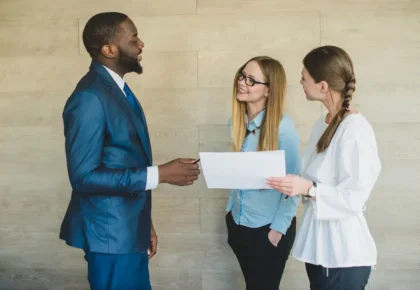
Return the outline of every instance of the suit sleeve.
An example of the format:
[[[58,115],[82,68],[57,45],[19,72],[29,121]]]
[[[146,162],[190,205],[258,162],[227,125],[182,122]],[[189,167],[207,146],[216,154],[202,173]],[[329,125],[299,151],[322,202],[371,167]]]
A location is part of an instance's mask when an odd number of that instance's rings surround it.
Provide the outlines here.
[[[69,177],[72,188],[78,192],[88,194],[118,196],[125,196],[136,194],[143,193],[146,187],[147,177],[147,168],[132,168],[126,169],[108,168],[104,166],[102,160],[107,123],[105,112],[102,104],[94,94],[84,92],[72,96],[65,106],[63,114],[66,158]]]

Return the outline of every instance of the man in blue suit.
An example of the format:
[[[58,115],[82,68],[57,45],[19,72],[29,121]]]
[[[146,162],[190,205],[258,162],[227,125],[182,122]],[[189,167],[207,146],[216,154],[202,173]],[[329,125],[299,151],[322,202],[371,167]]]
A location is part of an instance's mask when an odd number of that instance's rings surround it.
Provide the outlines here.
[[[88,279],[92,289],[130,289],[151,290],[149,275],[148,261],[156,253],[157,237],[151,221],[151,191],[160,183],[167,183],[181,186],[190,185],[197,179],[200,172],[195,159],[177,159],[159,166],[152,166],[152,152],[146,120],[141,105],[123,79],[124,75],[131,72],[142,74],[141,55],[144,44],[138,37],[137,30],[133,22],[124,14],[113,12],[96,14],[87,23],[83,32],[83,42],[92,59],[89,72],[80,80],[65,106],[63,114],[67,167],[70,181],[73,189],[71,199],[61,227],[60,238],[66,241],[67,245],[83,249],[88,266]]]

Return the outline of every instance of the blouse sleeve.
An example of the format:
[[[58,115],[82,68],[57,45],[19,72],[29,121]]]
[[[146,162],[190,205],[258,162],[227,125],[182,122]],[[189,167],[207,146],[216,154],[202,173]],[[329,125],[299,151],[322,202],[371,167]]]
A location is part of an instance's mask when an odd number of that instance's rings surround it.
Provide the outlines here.
[[[317,185],[316,201],[317,209],[317,219],[322,220],[334,220],[343,219],[357,214],[363,211],[366,200],[367,201],[381,170],[381,165],[374,135],[372,130],[366,134],[352,131],[354,132],[346,132],[337,143],[336,154],[334,158],[338,168],[337,172],[330,172],[336,175],[338,186],[331,186],[321,183]]]

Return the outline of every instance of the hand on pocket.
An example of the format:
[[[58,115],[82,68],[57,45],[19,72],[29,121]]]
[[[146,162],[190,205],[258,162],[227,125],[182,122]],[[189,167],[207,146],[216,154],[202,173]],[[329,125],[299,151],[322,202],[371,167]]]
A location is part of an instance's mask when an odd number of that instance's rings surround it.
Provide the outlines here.
[[[275,247],[277,247],[283,235],[283,234],[275,230],[271,229],[269,233],[268,234],[268,238],[271,244]]]

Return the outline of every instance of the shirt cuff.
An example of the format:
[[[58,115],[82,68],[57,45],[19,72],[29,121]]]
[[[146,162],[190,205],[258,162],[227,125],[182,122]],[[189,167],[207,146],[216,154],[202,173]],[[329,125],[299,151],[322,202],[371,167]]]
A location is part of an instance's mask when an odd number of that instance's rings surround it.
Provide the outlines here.
[[[147,181],[145,190],[151,190],[155,189],[158,185],[159,180],[159,176],[158,167],[156,166],[149,166],[151,167],[147,167]]]
[[[291,224],[291,220],[287,218],[279,217],[281,218],[277,218],[270,226],[270,230],[271,229],[275,230],[285,235],[287,231]]]

